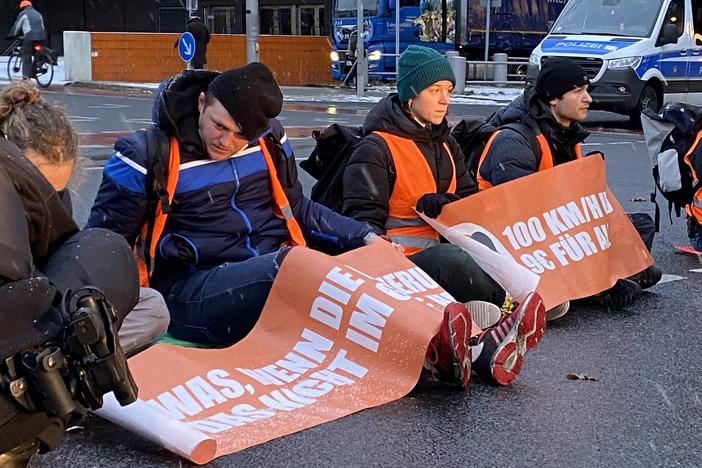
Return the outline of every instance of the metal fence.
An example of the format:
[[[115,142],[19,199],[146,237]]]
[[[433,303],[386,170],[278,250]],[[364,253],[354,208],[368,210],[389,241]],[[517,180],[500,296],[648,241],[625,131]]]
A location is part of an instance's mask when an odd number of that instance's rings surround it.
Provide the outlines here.
[[[487,61],[481,60],[466,60],[465,75],[466,83],[475,84],[516,84],[521,81],[525,80],[527,71],[528,59],[514,57],[510,58],[505,56],[506,60],[491,60]],[[384,72],[377,72],[369,70],[369,75],[380,75],[390,77],[396,77],[396,71]],[[397,57],[397,54],[391,53],[381,54],[381,59],[385,57]],[[495,54],[499,59],[502,54]]]

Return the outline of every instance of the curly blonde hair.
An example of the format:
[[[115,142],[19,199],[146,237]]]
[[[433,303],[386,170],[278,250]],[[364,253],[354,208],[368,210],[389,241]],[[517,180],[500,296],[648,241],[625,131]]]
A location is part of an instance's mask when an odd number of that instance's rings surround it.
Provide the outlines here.
[[[78,146],[78,135],[71,125],[63,109],[45,100],[37,88],[27,82],[20,82],[9,85],[0,95],[0,132],[23,150],[32,149],[53,163],[60,164],[75,160]]]

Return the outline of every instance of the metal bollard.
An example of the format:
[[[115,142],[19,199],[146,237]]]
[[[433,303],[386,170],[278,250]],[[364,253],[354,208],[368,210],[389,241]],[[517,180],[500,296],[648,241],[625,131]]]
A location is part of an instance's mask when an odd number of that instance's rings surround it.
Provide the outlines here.
[[[466,82],[466,61],[465,57],[461,57],[457,51],[447,51],[446,56],[453,71],[456,79],[456,84],[453,91],[454,94],[464,94]]]
[[[508,78],[508,58],[507,54],[503,53],[494,53],[493,59],[495,63],[494,70],[494,81],[499,82],[506,82]],[[505,85],[502,83],[498,83],[498,86]]]

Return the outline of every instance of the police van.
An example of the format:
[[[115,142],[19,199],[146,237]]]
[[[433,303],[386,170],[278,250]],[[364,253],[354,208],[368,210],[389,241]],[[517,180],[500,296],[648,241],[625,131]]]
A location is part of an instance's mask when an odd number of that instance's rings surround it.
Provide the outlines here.
[[[551,56],[563,56],[571,58],[583,66],[593,83],[591,108],[605,110],[628,115],[636,122],[642,110],[648,108],[658,111],[664,102],[675,101],[702,105],[702,0],[569,0],[548,34],[531,54],[526,82],[533,82],[543,61]]]

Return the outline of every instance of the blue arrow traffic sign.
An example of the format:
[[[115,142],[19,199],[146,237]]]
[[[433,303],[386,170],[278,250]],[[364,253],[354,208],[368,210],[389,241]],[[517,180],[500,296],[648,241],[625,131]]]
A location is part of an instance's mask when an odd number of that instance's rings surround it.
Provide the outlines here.
[[[195,53],[196,46],[195,45],[195,40],[193,36],[190,32],[185,32],[181,34],[178,43],[178,50],[180,57],[183,61],[187,62],[191,61]]]

